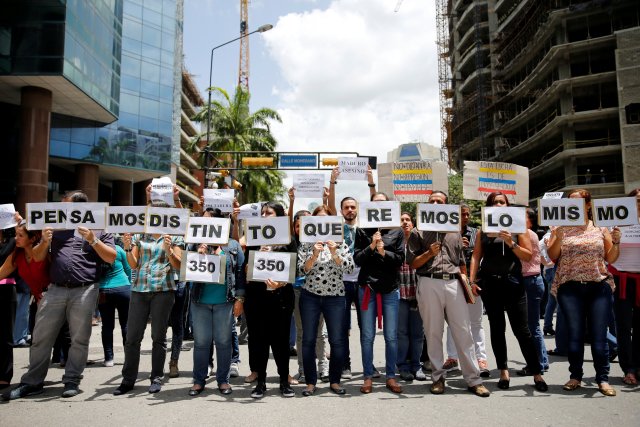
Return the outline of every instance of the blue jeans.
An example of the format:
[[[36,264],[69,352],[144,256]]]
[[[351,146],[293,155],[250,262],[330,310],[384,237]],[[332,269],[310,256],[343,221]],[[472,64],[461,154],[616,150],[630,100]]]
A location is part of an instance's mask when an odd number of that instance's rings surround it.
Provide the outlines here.
[[[169,320],[172,330],[171,360],[178,360],[180,355],[184,334],[184,310],[187,291],[185,282],[177,282],[176,285],[174,306],[173,305]]]
[[[410,372],[414,373],[420,369],[420,359],[422,351],[424,336],[423,322],[415,300],[413,301],[399,299],[398,322],[398,328],[397,332],[398,338],[398,351],[397,364],[399,372]]]
[[[399,300],[399,292],[397,289],[387,294],[380,294],[382,302],[383,324],[383,331],[385,342],[385,370],[387,379],[395,378],[395,371],[398,352],[398,322]],[[359,290],[360,318],[361,318],[361,337],[360,337],[364,378],[367,379],[373,377],[373,347],[376,331],[376,324],[377,308],[376,293],[371,289],[367,310],[362,310],[362,302],[364,298],[365,287],[360,285]]]
[[[231,323],[232,345],[232,352],[231,363],[241,363],[240,357],[238,336],[236,328],[236,320],[234,315],[233,317],[233,311],[232,309],[231,319]]]
[[[552,285],[553,280],[555,276],[556,266],[555,267],[544,270],[544,279],[547,285],[548,290],[548,294],[547,303],[545,309],[543,330],[553,330],[553,315],[556,310],[557,306],[557,299],[550,293]]]
[[[128,315],[128,311],[131,293],[131,286],[121,286],[119,287],[101,289],[98,306],[102,317],[102,341],[105,361],[113,360],[114,356],[113,351],[113,333],[115,326],[115,312],[118,311],[118,317],[122,335],[123,343],[126,342]]]
[[[15,315],[15,321],[13,331],[13,338],[14,344],[18,344],[22,340],[26,341],[29,334],[29,328],[30,296],[31,298],[30,290],[22,280],[24,287],[18,284],[16,286],[17,294],[16,292],[17,299],[17,303]]]
[[[594,367],[596,372],[596,383],[608,382],[609,366],[607,335],[607,329],[612,306],[612,289],[606,282],[566,282],[558,288],[558,302],[564,315],[568,330],[568,355],[570,375],[571,379],[582,380],[583,374],[585,326],[588,330],[591,338],[591,349]]]
[[[343,327],[345,336],[349,337],[349,332],[351,328],[351,307],[355,302],[358,326],[359,330],[361,326],[360,311],[358,292],[359,285],[355,282],[344,281],[345,291],[345,314],[343,320]],[[346,351],[344,361],[344,369],[348,369],[351,370],[351,364],[349,342],[347,338],[346,345]]]
[[[330,347],[329,376],[331,384],[339,383],[344,363],[345,352],[347,337],[344,333],[343,326],[343,318],[345,311],[345,296],[320,296],[303,289],[300,295],[300,310],[303,332],[302,348],[304,373],[306,384],[317,384],[316,353],[316,342],[319,322],[321,313],[325,319]]]
[[[203,304],[192,301],[191,309],[193,324],[194,345],[193,362],[193,383],[204,387],[209,364],[211,343],[215,342],[217,361],[216,378],[218,385],[228,384],[232,350],[232,335],[231,330],[233,323],[233,304],[229,302],[221,304]]]
[[[540,305],[545,289],[544,283],[540,275],[523,277],[523,281],[527,297],[527,310],[528,326],[534,341],[537,351],[541,370],[547,370],[549,367],[549,362],[546,347],[540,325]]]

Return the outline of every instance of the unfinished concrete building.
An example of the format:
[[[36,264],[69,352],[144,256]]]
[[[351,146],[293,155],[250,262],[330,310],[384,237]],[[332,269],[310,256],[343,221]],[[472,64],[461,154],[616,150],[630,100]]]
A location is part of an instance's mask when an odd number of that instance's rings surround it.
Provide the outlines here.
[[[453,167],[462,168],[464,160],[502,161],[521,165],[530,168],[530,198],[535,199],[547,191],[558,191],[579,185],[587,185],[595,196],[619,196],[640,186],[640,3],[636,0],[599,0],[585,1],[563,0],[453,0],[448,3],[452,76],[453,102],[449,153]]]

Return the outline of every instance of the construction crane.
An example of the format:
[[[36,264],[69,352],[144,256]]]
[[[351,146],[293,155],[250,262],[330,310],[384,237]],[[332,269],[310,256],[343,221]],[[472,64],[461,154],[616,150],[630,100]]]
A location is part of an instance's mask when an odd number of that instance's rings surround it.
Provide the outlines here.
[[[449,162],[452,157],[451,131],[452,111],[452,99],[454,94],[452,88],[449,42],[448,21],[447,0],[436,0],[436,12],[437,38],[438,72],[440,111],[441,139],[441,151],[443,156],[443,160]]]
[[[403,2],[403,0],[398,0],[398,1],[395,7],[394,12],[398,12]]]
[[[249,90],[249,66],[250,60],[249,49],[248,24],[248,6],[249,0],[240,0],[240,37],[241,35],[240,43],[238,85],[248,92]]]

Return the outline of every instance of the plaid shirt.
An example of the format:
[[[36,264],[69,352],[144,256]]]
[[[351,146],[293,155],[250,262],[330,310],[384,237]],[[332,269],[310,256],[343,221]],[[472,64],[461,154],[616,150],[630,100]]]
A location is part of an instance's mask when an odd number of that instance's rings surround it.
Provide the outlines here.
[[[156,238],[149,234],[142,234],[133,236],[132,244],[138,246],[138,265],[136,277],[133,283],[131,290],[135,292],[165,292],[175,290],[176,286],[173,277],[169,257],[163,249],[163,236]],[[184,240],[182,236],[172,236],[172,247],[177,246],[184,249]]]

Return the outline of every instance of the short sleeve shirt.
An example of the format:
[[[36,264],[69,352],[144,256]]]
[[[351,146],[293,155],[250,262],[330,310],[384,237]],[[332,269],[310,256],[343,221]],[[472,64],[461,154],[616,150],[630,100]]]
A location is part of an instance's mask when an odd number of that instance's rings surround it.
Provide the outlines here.
[[[163,236],[156,238],[150,234],[135,235],[132,243],[138,247],[138,265],[136,277],[131,289],[135,292],[165,292],[175,290],[176,286],[172,275],[173,269],[170,264],[169,255],[163,250]],[[184,249],[184,240],[182,236],[172,236],[172,247],[177,246]]]

